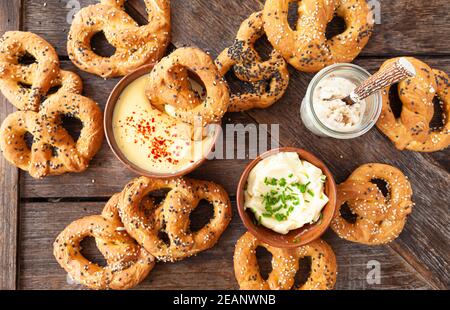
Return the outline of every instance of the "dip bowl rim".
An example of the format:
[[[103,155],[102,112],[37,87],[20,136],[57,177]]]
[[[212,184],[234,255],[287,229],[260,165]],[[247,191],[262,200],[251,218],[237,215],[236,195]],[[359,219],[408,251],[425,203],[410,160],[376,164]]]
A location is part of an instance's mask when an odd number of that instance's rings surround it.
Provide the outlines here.
[[[107,142],[110,148],[118,160],[131,171],[141,176],[145,176],[151,178],[161,178],[163,179],[180,177],[190,173],[203,164],[214,150],[216,142],[220,135],[221,127],[221,123],[211,124],[215,127],[213,141],[207,151],[203,154],[202,158],[180,170],[170,173],[161,173],[146,170],[131,162],[122,152],[116,142],[113,129],[113,117],[115,108],[119,98],[125,88],[138,78],[150,73],[157,64],[158,63],[151,63],[142,66],[122,77],[112,90],[107,100],[104,112],[104,129]]]
[[[251,234],[261,241],[271,246],[279,248],[298,248],[320,238],[329,227],[337,209],[336,205],[337,199],[337,187],[333,176],[327,166],[318,158],[310,152],[300,148],[290,147],[283,147],[270,150],[260,155],[247,165],[240,178],[237,189],[236,198],[237,206],[239,215],[244,225]],[[244,210],[245,198],[245,193],[248,177],[253,168],[261,161],[266,158],[282,152],[294,152],[298,154],[300,159],[308,162],[321,169],[326,178],[324,193],[328,196],[329,201],[322,209],[322,217],[317,223],[304,225],[303,227],[291,231],[287,234],[283,235],[261,225],[255,224],[255,218],[251,210]]]

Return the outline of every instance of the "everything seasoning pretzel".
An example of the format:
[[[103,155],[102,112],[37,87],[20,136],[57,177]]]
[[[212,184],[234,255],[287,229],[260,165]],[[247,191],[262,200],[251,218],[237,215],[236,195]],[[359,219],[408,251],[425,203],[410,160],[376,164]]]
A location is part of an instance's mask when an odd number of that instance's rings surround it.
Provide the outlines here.
[[[128,184],[122,193],[122,199],[119,205],[120,215],[126,229],[131,236],[139,242],[142,246],[159,260],[173,262],[191,256],[208,249],[215,245],[231,220],[231,205],[227,194],[223,188],[211,182],[180,178],[167,180],[153,179],[141,177]],[[196,232],[191,232],[189,216],[201,200],[206,200],[211,203],[214,209],[214,215],[210,222]],[[165,189],[170,189],[166,197],[159,207],[153,208],[152,212],[145,212],[140,205],[149,193]],[[160,232],[165,232],[170,240],[168,244],[158,236]]]
[[[267,0],[264,9],[265,30],[269,40],[272,44],[292,66],[301,71],[316,72],[331,64],[351,62],[361,51],[366,45],[373,30],[373,15],[365,0]],[[343,18],[346,24],[346,31],[330,39],[326,38],[327,24],[331,22],[335,14]],[[288,20],[289,3],[298,2],[298,19],[295,30],[291,29]]]
[[[338,190],[337,203],[338,209],[332,222],[331,227],[340,237],[350,241],[371,245],[375,245],[384,244],[392,241],[400,235],[406,222],[407,217],[412,211],[413,203],[411,199],[412,195],[412,190],[409,182],[400,170],[391,166],[383,164],[366,164],[355,170],[346,181],[338,186]],[[341,209],[346,203],[352,213],[356,216],[355,220],[351,222],[343,218]],[[382,180],[386,182],[389,193],[386,198],[379,188],[372,181],[374,180]]]
[[[334,253],[328,244],[321,240],[314,241],[307,245],[293,249],[284,249],[272,247],[261,242],[247,231],[237,242],[234,254],[234,267],[235,275],[241,289],[246,290],[288,290],[293,288],[296,275],[300,268],[299,263],[301,258],[311,257],[311,272],[306,282],[295,289],[304,290],[317,290],[332,289],[336,281],[336,274],[337,270],[336,259]],[[256,256],[256,250],[259,246],[263,247],[272,254],[272,270],[266,281],[260,274],[258,262]]]
[[[218,70],[210,56],[196,48],[180,48],[161,60],[154,68],[150,74],[149,80],[146,91],[146,94],[151,104],[160,110],[186,123],[195,125],[199,119],[202,125],[219,122],[227,110],[229,102],[229,92],[228,85],[219,74]],[[189,79],[189,73],[195,74],[204,86],[206,91],[206,95],[204,99],[200,99],[198,95],[191,90]]]
[[[382,92],[383,105],[381,115],[377,123],[377,127],[392,141],[399,150],[406,150],[422,152],[432,152],[444,149],[450,145],[450,81],[448,75],[441,71],[432,69],[426,64],[417,59],[408,57],[407,59],[413,64],[416,70],[416,76],[402,81],[398,85],[398,91],[400,99],[402,103],[402,110],[400,118],[396,119],[392,110],[389,96],[390,86]],[[436,96],[439,98],[443,106],[444,116],[444,123],[442,128],[430,128],[430,123],[434,114],[434,105],[433,101]],[[387,61],[382,65],[382,69],[399,59],[395,58]]]
[[[50,96],[43,104],[39,112],[25,111],[20,111],[10,114],[4,121],[0,129],[0,147],[5,157],[9,162],[23,170],[28,171],[33,178],[42,178],[49,175],[58,175],[67,172],[80,172],[86,169],[91,159],[101,147],[103,137],[102,114],[100,109],[94,101],[80,95],[69,93]],[[61,118],[65,114],[79,119],[84,124],[79,137],[76,143],[68,132],[61,126]],[[25,136],[27,132],[33,136],[31,149],[26,145]]]
[[[170,0],[145,0],[146,10],[148,14],[148,24],[140,26],[126,13],[123,7],[125,0],[102,0],[101,3],[86,7],[76,14],[69,33],[67,47],[69,57],[80,69],[100,76],[105,78],[125,75],[143,65],[149,63],[156,62],[162,57],[169,42],[170,30]],[[103,57],[96,54],[92,49],[90,42],[93,34],[103,31],[108,42],[115,47],[115,53],[109,57]]]
[[[54,243],[54,255],[58,262],[75,281],[92,289],[126,289],[134,287],[142,281],[154,267],[155,263],[154,257],[137,244],[125,231],[118,215],[117,206],[120,194],[116,194],[107,203],[101,215],[88,216],[73,222],[61,232]],[[81,253],[80,241],[88,237],[94,237],[98,249],[106,259],[107,265],[102,267],[86,259]]]
[[[272,51],[269,60],[263,61],[254,47],[254,43],[264,35],[264,23],[262,17],[262,12],[256,12],[243,22],[239,30],[236,38],[232,46],[227,48],[220,54],[216,60],[216,64],[219,69],[219,73],[223,76],[232,69],[237,77],[242,81],[247,83],[251,86],[251,90],[247,93],[231,95],[228,111],[233,112],[248,110],[254,108],[266,108],[278,101],[284,94],[289,84],[289,74],[286,62],[276,50]]]
[[[7,99],[16,107],[20,110],[38,111],[41,103],[42,99],[52,87],[61,84],[61,78],[57,53],[51,45],[39,36],[28,32],[13,31],[6,32],[0,40],[0,90]],[[25,55],[30,55],[35,58],[36,63],[28,65],[21,64],[20,59]],[[70,77],[72,81],[77,80],[72,73]]]

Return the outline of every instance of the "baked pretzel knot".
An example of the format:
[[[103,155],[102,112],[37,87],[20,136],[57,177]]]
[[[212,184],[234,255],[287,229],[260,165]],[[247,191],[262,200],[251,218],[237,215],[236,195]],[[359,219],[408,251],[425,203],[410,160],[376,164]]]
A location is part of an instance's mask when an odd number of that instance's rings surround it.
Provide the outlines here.
[[[25,111],[20,111],[10,114],[4,121],[0,129],[0,147],[5,157],[9,162],[23,170],[28,171],[33,178],[42,178],[49,175],[58,175],[67,172],[80,172],[86,169],[89,162],[100,148],[103,138],[102,115],[101,111],[95,102],[90,99],[76,94],[64,93],[56,96],[52,96],[45,101],[39,112]],[[79,119],[83,126],[78,140],[75,142],[68,132],[62,127],[61,120],[62,115],[69,115]],[[28,147],[25,138],[26,133],[32,134],[33,138],[32,147]]]
[[[336,214],[331,225],[332,229],[342,238],[355,242],[370,245],[375,245],[384,244],[392,241],[399,236],[402,231],[407,219],[407,215],[411,213],[413,204],[411,200],[412,194],[412,190],[409,182],[400,170],[391,166],[383,164],[366,164],[355,170],[346,181],[338,186],[337,206],[339,210]],[[382,180],[386,182],[389,192],[386,198],[379,188],[372,182],[375,180]],[[344,219],[342,212],[342,208],[346,203],[355,218],[354,220]]]
[[[237,78],[246,83],[252,88],[249,92],[241,94],[235,94],[231,95],[228,111],[233,112],[248,110],[254,108],[266,108],[270,106],[280,99],[284,95],[289,83],[289,74],[286,63],[282,56],[275,50],[273,50],[268,60],[264,62],[254,47],[255,42],[265,34],[264,29],[264,23],[262,17],[262,12],[256,12],[243,22],[239,30],[236,38],[232,46],[227,48],[220,54],[216,60],[216,64],[219,69],[219,73],[224,77],[232,68]]]
[[[337,63],[351,62],[361,51],[366,45],[373,30],[373,15],[365,0],[267,0],[264,9],[265,30],[269,40],[272,44],[292,66],[301,71],[316,72],[329,65]],[[327,24],[331,22],[335,14],[343,18],[346,24],[346,30],[342,33],[327,40],[326,34]],[[289,3],[298,2],[298,18],[295,30],[291,29],[288,21]]]
[[[399,150],[407,150],[423,152],[432,152],[444,149],[450,145],[450,84],[448,75],[441,71],[432,69],[426,64],[414,58],[406,58],[414,65],[416,72],[416,76],[402,81],[398,85],[398,92],[402,107],[400,118],[396,118],[391,108],[391,104],[389,95],[390,91],[390,86],[382,92],[383,103],[381,115],[377,123],[377,127],[392,141]],[[434,112],[434,98],[439,98],[443,106],[444,116],[444,125],[440,128],[430,128],[430,123],[433,118]],[[386,61],[382,66],[382,68],[389,65],[398,60],[398,58]]]
[[[231,219],[231,205],[227,194],[223,188],[211,182],[187,179],[176,179],[164,180],[141,177],[128,184],[122,193],[122,199],[119,205],[120,215],[127,231],[134,239],[159,260],[173,262],[196,254],[214,246],[228,225]],[[190,224],[189,215],[198,205],[201,200],[206,200],[211,203],[214,209],[214,215],[210,222],[196,232],[190,231]],[[142,208],[142,202],[146,200],[151,192],[166,189],[170,190],[162,203],[151,210]],[[165,233],[169,239],[168,243],[159,236],[161,232]]]
[[[73,222],[61,232],[54,243],[54,255],[58,262],[75,281],[92,289],[126,289],[134,287],[142,281],[154,267],[155,262],[154,257],[137,244],[124,230],[116,208],[120,195],[116,194],[107,203],[101,215],[88,216]],[[97,247],[106,259],[107,264],[104,268],[86,259],[81,253],[80,241],[88,237],[94,237]]]
[[[296,275],[300,267],[299,263],[302,258],[311,258],[311,272],[306,282],[295,288],[301,290],[319,290],[332,289],[336,281],[336,274],[337,268],[335,255],[330,246],[322,240],[316,240],[305,246],[294,249],[286,249],[276,248],[263,243],[257,239],[247,231],[237,242],[234,254],[234,269],[236,278],[241,290],[286,290],[293,289]],[[264,280],[260,273],[258,262],[256,256],[256,248],[263,247],[272,254],[272,270],[267,280]]]
[[[0,90],[11,103],[20,110],[25,110],[38,111],[42,99],[51,88],[59,84],[62,77],[60,73],[58,56],[55,50],[50,44],[40,37],[32,33],[16,31],[6,32],[0,40]],[[21,57],[29,55],[35,58],[35,63],[28,65],[20,64]],[[68,78],[77,79],[71,75],[65,74],[66,81]]]
[[[229,92],[228,85],[219,74],[218,70],[210,56],[196,48],[180,48],[161,60],[159,64],[155,66],[150,75],[148,84],[146,90],[146,94],[151,104],[160,110],[184,122],[192,125],[200,123],[202,125],[219,122],[227,110],[229,102]],[[203,99],[191,89],[190,78],[199,79],[197,82],[205,87],[206,94]]]
[[[146,10],[148,14],[148,25],[139,26],[126,12],[123,7],[125,0],[102,0],[100,4],[92,5],[84,8],[75,15],[68,37],[67,47],[69,57],[80,69],[106,78],[126,75],[128,73],[147,63],[157,62],[163,55],[169,41],[170,29],[170,0],[145,0]],[[95,53],[92,49],[90,42],[93,34],[103,31],[108,42],[115,47],[115,53],[109,57],[103,57]]]

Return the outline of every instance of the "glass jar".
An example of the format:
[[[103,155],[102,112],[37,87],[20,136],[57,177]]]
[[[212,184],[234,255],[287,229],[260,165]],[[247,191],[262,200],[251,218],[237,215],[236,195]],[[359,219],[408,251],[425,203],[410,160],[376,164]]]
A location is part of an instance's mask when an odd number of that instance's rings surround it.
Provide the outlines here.
[[[380,115],[382,106],[382,99],[380,91],[374,94],[365,99],[365,109],[360,123],[352,131],[337,131],[324,124],[319,118],[315,110],[313,101],[315,90],[320,81],[328,77],[333,76],[339,77],[347,79],[357,86],[372,75],[368,71],[354,64],[341,63],[328,66],[317,73],[308,86],[307,92],[302,102],[300,112],[303,123],[310,131],[319,136],[326,137],[331,137],[339,139],[349,139],[358,137],[369,131],[376,123]]]

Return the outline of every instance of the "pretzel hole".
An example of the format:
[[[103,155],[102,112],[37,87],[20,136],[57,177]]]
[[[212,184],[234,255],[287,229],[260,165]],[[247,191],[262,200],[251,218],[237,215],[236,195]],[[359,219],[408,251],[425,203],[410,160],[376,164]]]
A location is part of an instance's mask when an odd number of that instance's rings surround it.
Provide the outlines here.
[[[400,118],[402,110],[402,103],[399,95],[398,84],[398,83],[391,86],[389,92],[389,101],[390,107],[395,118]]]
[[[239,96],[239,95],[247,93],[255,93],[255,89],[253,85],[251,83],[244,81],[241,80],[235,75],[234,70],[229,70],[224,77],[228,84],[230,90],[230,94]]]
[[[153,202],[154,206],[158,206],[165,200],[167,195],[170,190],[171,189],[158,189],[160,190],[151,191],[151,192],[147,194],[145,198],[149,199]],[[144,201],[144,200],[145,199],[141,200]]]
[[[273,49],[267,38],[266,34],[265,34],[257,40],[254,44],[254,48],[263,61],[269,60]]]
[[[69,134],[73,139],[75,142],[79,139],[83,126],[81,120],[73,116],[65,114],[61,116],[61,125],[66,129]]]
[[[88,237],[84,239],[80,242],[81,251],[80,249],[80,251],[83,256],[88,260],[103,267],[107,266],[107,263],[104,257],[97,247],[96,245],[95,238],[93,237]]]
[[[188,75],[190,83],[190,88],[196,97],[202,100],[205,99],[206,95],[206,87],[201,78],[194,72],[188,69]]]
[[[375,178],[370,181],[370,182],[376,185],[380,190],[384,197],[388,198],[390,194],[389,186],[387,182],[386,181],[382,179]]]
[[[214,216],[214,209],[212,205],[209,201],[205,200],[201,200],[196,208],[191,212],[189,216],[190,222],[190,231],[192,232],[196,232],[198,231],[207,225]]]
[[[345,20],[341,17],[337,15],[335,15],[331,21],[327,25],[327,27],[325,33],[327,40],[331,39],[336,36],[342,34],[346,29],[347,28]]]
[[[436,95],[433,100],[434,112],[433,117],[430,122],[430,127],[432,131],[440,131],[445,124],[447,120],[446,119],[444,108],[444,103],[441,98],[437,95]]]
[[[18,62],[20,64],[26,66],[36,63],[37,63],[37,61],[35,57],[29,53],[27,52],[24,53],[24,54],[19,57]]]
[[[33,143],[34,137],[30,132],[25,132],[24,136],[23,137],[24,140],[26,145],[29,148],[27,149],[31,149]]]
[[[300,288],[302,286],[306,283],[308,279],[311,275],[312,269],[312,259],[310,256],[306,256],[299,259],[299,268],[295,276],[294,285],[293,287],[296,289]]]
[[[256,248],[256,257],[258,262],[260,275],[263,279],[267,280],[269,276],[272,271],[272,254],[264,247],[260,246]]]
[[[110,57],[114,54],[116,50],[115,47],[110,44],[107,40],[103,31],[100,31],[93,35],[91,39],[90,46],[91,44],[92,51],[99,56],[104,57]]]
[[[51,95],[56,93],[62,86],[63,85],[58,85],[51,87],[44,96],[41,97],[41,102],[43,102]]]
[[[165,230],[166,228],[166,223],[164,222],[162,227],[161,229],[158,233],[158,237],[165,245],[169,247],[171,245],[171,241],[168,234],[167,234]]]
[[[21,82],[18,82],[19,87],[27,89],[31,89],[32,85]]]
[[[340,211],[339,211],[342,218],[346,221],[351,224],[355,224],[357,220],[357,214],[353,213],[350,207],[346,201],[340,208]]]
[[[299,13],[298,8],[299,10],[299,5],[298,1],[292,1],[289,3],[288,14],[288,23],[291,29],[295,31],[297,28],[297,22],[299,18]]]
[[[143,0],[134,0],[133,3],[134,7],[135,6],[139,8],[137,9],[129,4],[129,1],[125,2],[124,8],[126,13],[136,21],[139,26],[147,25],[148,23],[146,16],[146,8],[145,4]],[[143,12],[144,15],[142,15],[138,12]]]

